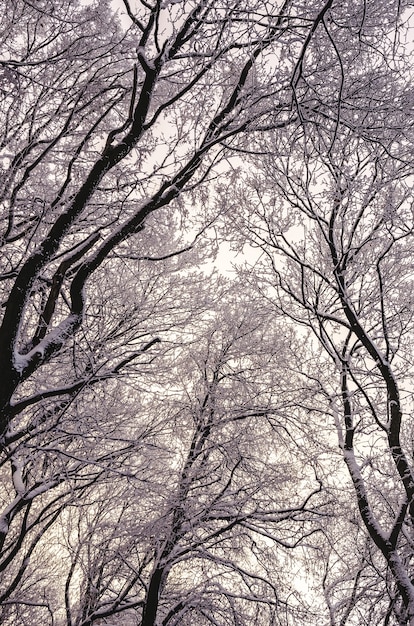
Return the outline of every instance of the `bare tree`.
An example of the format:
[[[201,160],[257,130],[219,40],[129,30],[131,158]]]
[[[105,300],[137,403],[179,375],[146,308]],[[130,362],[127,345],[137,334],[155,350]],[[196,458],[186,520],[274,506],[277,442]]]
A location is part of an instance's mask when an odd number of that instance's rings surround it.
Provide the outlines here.
[[[235,180],[237,175],[228,159],[232,150],[246,149],[244,136],[295,123],[297,115],[292,105],[291,83],[297,60],[297,41],[304,41],[331,2],[296,6],[292,0],[264,7],[261,2],[185,2],[122,2],[125,20],[120,25],[109,2],[19,2],[8,2],[1,22],[1,211],[3,228],[1,242],[2,321],[0,328],[0,421],[2,456],[1,566],[4,571],[2,601],[10,602],[29,575],[29,563],[42,538],[62,512],[108,479],[108,471],[121,475],[129,456],[147,434],[129,429],[128,393],[116,380],[128,373],[135,394],[141,392],[134,376],[141,371],[147,372],[163,341],[168,350],[176,331],[199,308],[196,277],[176,272],[176,280],[189,286],[187,305],[177,297],[171,272],[168,289],[148,266],[166,261],[194,244],[211,223],[218,209],[210,200],[221,176]],[[289,59],[275,64],[274,59],[291,47]],[[119,405],[111,404],[111,394],[117,394]]]
[[[218,312],[209,311],[204,320],[199,320],[190,338],[175,347],[168,359],[171,365],[159,381],[165,391],[160,395],[155,384],[141,407],[141,423],[147,425],[148,437],[127,463],[131,476],[119,477],[115,490],[100,484],[91,503],[88,498],[62,521],[68,535],[65,550],[71,555],[66,581],[67,624],[86,625],[119,613],[145,624],[221,623],[230,624],[269,623],[287,623],[287,614],[307,619],[299,598],[292,602],[293,582],[288,572],[277,572],[278,566],[304,543],[309,546],[327,513],[320,484],[315,476],[309,478],[297,454],[291,409],[291,381],[284,380],[284,366],[279,357],[284,342],[276,326],[264,339],[268,317],[252,298],[241,300],[239,288],[215,285]],[[239,304],[250,304],[244,315],[238,311]]]
[[[22,580],[30,556],[42,534],[77,490],[91,487],[109,465],[114,471],[125,459],[125,448],[110,441],[103,451],[92,450],[97,436],[106,436],[108,425],[96,424],[97,416],[84,408],[96,401],[96,390],[127,367],[144,367],[159,340],[156,332],[180,323],[177,318],[157,328],[156,311],[141,311],[147,293],[156,294],[157,280],[142,275],[143,256],[161,258],[188,246],[188,242],[169,249],[167,235],[177,224],[167,209],[148,228],[143,240],[141,232],[149,214],[170,204],[188,185],[188,193],[205,179],[222,150],[218,145],[247,127],[251,106],[241,107],[244,96],[255,98],[250,73],[262,51],[260,37],[266,35],[265,49],[278,39],[280,27],[256,18],[258,33],[251,32],[244,10],[233,26],[232,6],[229,13],[204,2],[183,8],[168,4],[140,5],[134,15],[126,2],[132,27],[121,30],[108,3],[46,2],[36,5],[24,1],[10,4],[2,19],[2,89],[1,110],[2,206],[2,323],[0,331],[1,359],[1,422],[3,459],[2,568],[14,567],[11,577],[6,577],[2,598],[6,600]],[[128,288],[123,290],[126,270],[135,277],[139,295],[128,300]],[[231,66],[234,73],[231,81],[223,80],[220,67]],[[209,101],[200,97],[208,85],[214,96]],[[188,105],[190,98],[200,98],[196,111]],[[142,322],[148,314],[155,323],[149,328]],[[203,164],[203,159],[211,149],[215,153]],[[73,338],[83,321],[83,332]],[[112,327],[106,322],[116,314]],[[290,114],[281,114],[287,122]]]
[[[343,126],[325,152],[320,145],[309,147],[305,136],[291,135],[286,141],[302,146],[306,167],[299,163],[295,150],[277,162],[268,160],[264,168],[272,183],[265,188],[254,181],[256,199],[246,228],[255,244],[264,252],[262,269],[257,272],[263,294],[299,325],[310,328],[324,350],[321,356],[313,346],[314,372],[305,372],[335,422],[341,450],[353,484],[361,518],[370,538],[385,559],[394,583],[387,583],[390,600],[380,618],[385,623],[414,624],[414,593],[412,567],[413,490],[411,396],[411,339],[413,331],[411,258],[413,250],[413,209],[410,188],[412,169],[408,157],[411,147],[403,132],[393,128],[370,141]],[[405,86],[401,84],[400,103],[406,97]],[[355,572],[356,595],[361,581]],[[272,193],[271,184],[278,194]]]

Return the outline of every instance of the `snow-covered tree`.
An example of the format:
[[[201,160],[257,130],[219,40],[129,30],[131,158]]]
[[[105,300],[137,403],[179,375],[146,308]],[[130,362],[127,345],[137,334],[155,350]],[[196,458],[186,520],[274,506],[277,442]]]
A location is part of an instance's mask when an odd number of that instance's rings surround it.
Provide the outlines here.
[[[360,43],[353,52],[343,37],[343,27],[333,8],[318,48],[327,54],[331,45],[332,67],[326,76],[337,76],[339,98],[336,103],[322,96],[324,87],[315,71],[307,79],[305,58],[301,97],[307,108],[301,127],[276,138],[264,148],[243,200],[249,208],[242,230],[263,253],[253,275],[260,291],[299,326],[310,329],[323,349],[321,354],[315,341],[308,346],[314,366],[303,371],[330,417],[325,429],[335,422],[342,454],[352,482],[360,516],[371,542],[370,547],[383,555],[389,574],[376,567],[378,590],[385,587],[388,597],[378,604],[371,620],[402,625],[414,623],[413,546],[412,540],[414,484],[412,433],[412,374],[413,308],[412,303],[413,205],[412,200],[413,150],[411,124],[401,124],[408,111],[413,86],[406,79],[413,71],[404,43],[406,28],[404,16],[377,24],[377,13],[366,10],[358,36]],[[355,590],[348,593],[359,599],[364,575],[357,565],[354,574]],[[368,43],[361,33],[384,32],[376,44]],[[360,567],[369,560],[371,566],[378,558],[363,556]],[[345,623],[348,617],[332,617],[332,623]],[[367,591],[367,616],[372,602]],[[322,97],[319,104],[311,91]]]
[[[199,309],[197,279],[176,275],[182,286],[179,297],[170,271],[167,287],[162,284],[162,259],[190,247],[212,220],[209,185],[227,167],[224,160],[234,139],[242,132],[254,132],[275,123],[288,124],[294,119],[289,100],[289,68],[281,67],[277,75],[267,69],[267,57],[300,33],[303,38],[310,24],[301,18],[294,30],[286,17],[290,3],[264,12],[259,1],[240,7],[238,2],[123,3],[124,17],[121,25],[110,2],[20,2],[7,2],[1,17],[1,260],[2,316],[0,331],[0,424],[2,451],[1,565],[4,585],[1,597],[5,602],[23,582],[33,550],[63,508],[93,486],[108,469],[115,472],[123,465],[130,444],[123,445],[125,433],[114,425],[123,421],[123,393],[115,381],[125,372],[145,370],[170,331]],[[118,406],[114,406],[111,396],[117,395]]]

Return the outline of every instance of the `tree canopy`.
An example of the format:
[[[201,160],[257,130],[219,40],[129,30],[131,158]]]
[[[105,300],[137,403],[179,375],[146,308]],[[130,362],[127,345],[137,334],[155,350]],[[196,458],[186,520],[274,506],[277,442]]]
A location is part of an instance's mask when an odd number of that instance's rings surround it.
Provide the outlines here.
[[[0,351],[0,622],[9,626],[176,625],[414,626],[414,472],[412,350],[414,326],[412,258],[413,240],[412,3],[405,1],[268,0],[5,0],[0,23],[0,278],[1,300]]]

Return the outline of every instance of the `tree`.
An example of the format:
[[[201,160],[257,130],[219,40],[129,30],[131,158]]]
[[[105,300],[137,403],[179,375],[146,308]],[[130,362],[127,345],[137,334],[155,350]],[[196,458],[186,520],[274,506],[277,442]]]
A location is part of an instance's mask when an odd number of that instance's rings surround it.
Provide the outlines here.
[[[410,88],[404,78],[411,70],[405,49],[398,45],[398,23],[383,22],[384,38],[377,48],[371,47],[368,75],[360,68],[366,54],[362,32],[369,33],[372,17],[367,11],[358,35],[360,43],[356,57],[344,43],[340,21],[333,10],[329,27],[327,23],[317,51],[316,44],[308,54],[332,54],[332,75],[339,77],[338,98],[331,103],[323,93],[323,84],[317,72],[307,73],[305,56],[297,95],[306,111],[302,128],[286,134],[284,140],[275,140],[272,156],[263,156],[251,180],[249,220],[243,226],[253,244],[264,253],[254,271],[262,293],[295,323],[310,329],[324,350],[320,356],[315,343],[310,347],[315,368],[303,371],[336,424],[340,447],[353,485],[360,515],[369,537],[384,558],[393,581],[382,573],[390,600],[374,623],[414,624],[414,594],[412,564],[413,484],[410,387],[413,322],[411,301],[412,285],[411,259],[413,243],[413,218],[410,182],[412,175],[412,139],[401,125]],[[355,593],[359,595],[360,583],[355,573]],[[364,103],[357,110],[356,99]],[[334,84],[330,75],[325,84]]]
[[[1,557],[4,574],[3,602],[10,602],[30,574],[29,562],[42,539],[65,509],[105,483],[109,472],[120,472],[134,446],[140,446],[142,433],[134,434],[122,406],[128,396],[115,380],[148,368],[162,342],[172,341],[175,329],[198,308],[194,297],[180,315],[165,293],[156,292],[160,281],[146,267],[192,247],[215,217],[215,205],[205,211],[220,176],[237,178],[229,160],[230,151],[244,148],[241,137],[294,123],[296,115],[291,105],[291,79],[297,57],[274,66],[279,52],[304,41],[327,6],[310,3],[305,13],[290,0],[279,6],[253,1],[241,7],[238,2],[190,2],[122,3],[129,24],[120,25],[109,2],[19,2],[8,2],[2,18],[1,181],[2,240],[2,320],[0,328],[0,424],[2,447],[2,475]],[[137,287],[138,294],[124,284],[126,271]],[[126,426],[113,437],[114,425],[121,420]],[[120,406],[111,404],[110,394],[119,393]]]
[[[283,414],[288,404],[282,393],[282,373],[277,366],[281,345],[276,325],[273,334],[267,329],[267,317],[251,298],[245,309],[237,286],[232,298],[220,296],[224,310],[210,320],[204,336],[196,339],[197,348],[192,350],[190,360],[194,365],[182,381],[184,394],[173,403],[174,413],[165,420],[167,424],[174,423],[182,433],[177,442],[181,460],[175,472],[176,489],[169,488],[168,506],[160,527],[155,523],[156,541],[142,624],[153,624],[157,607],[165,624],[200,623],[276,623],[279,607],[290,604],[282,597],[286,594],[286,580],[279,590],[275,582],[275,562],[283,551],[293,549],[319,529],[319,516],[323,514],[323,507],[316,497],[320,488],[315,478],[303,487],[303,494],[292,497],[292,482],[300,467],[285,467],[283,460],[292,445],[293,431],[286,436]],[[189,356],[183,355],[187,363]]]
[[[124,478],[117,476],[117,488],[102,482],[64,516],[65,548],[70,557],[66,570],[66,600],[68,624],[89,624],[122,612],[123,621],[172,624],[198,623],[247,624],[256,619],[258,623],[285,623],[283,615],[297,614],[305,618],[300,602],[289,599],[290,575],[276,572],[276,564],[296,552],[303,542],[309,543],[326,515],[324,500],[316,477],[298,481],[303,472],[295,449],[293,429],[286,430],[292,393],[282,371],[279,355],[283,342],[277,328],[263,342],[267,318],[258,302],[248,299],[250,310],[244,314],[239,311],[240,289],[215,282],[217,313],[208,312],[185,341],[185,333],[166,358],[169,363],[157,384],[164,389],[162,395],[154,383],[140,407],[139,424],[146,424],[147,438],[123,466]],[[288,450],[297,459],[294,468],[287,459]]]
[[[127,367],[142,366],[158,342],[156,323],[149,330],[139,325],[142,296],[126,301],[120,283],[119,268],[127,263],[141,286],[143,257],[160,257],[177,252],[164,237],[178,222],[167,208],[151,222],[151,217],[187,191],[189,201],[198,202],[203,198],[196,190],[206,181],[225,149],[219,146],[254,122],[260,125],[271,113],[268,105],[253,113],[254,90],[250,76],[262,53],[280,38],[281,16],[255,17],[253,31],[244,9],[235,21],[236,4],[216,8],[213,3],[191,3],[182,8],[172,4],[138,5],[136,13],[125,3],[132,27],[121,29],[108,3],[46,2],[37,5],[24,1],[10,3],[2,22],[3,52],[1,63],[3,82],[2,115],[2,261],[3,313],[0,331],[1,370],[1,423],[4,480],[2,525],[3,567],[18,566],[6,583],[2,598],[7,599],[21,582],[31,554],[43,533],[78,489],[89,489],[100,477],[103,464],[114,469],[126,458],[122,446],[114,450],[114,444],[91,459],[91,446],[97,415],[84,415],[85,404],[96,398],[96,390]],[[132,321],[103,329],[110,311]],[[128,356],[119,355],[121,335],[127,335]],[[188,104],[190,98],[199,98],[200,109],[192,110]],[[289,112],[280,111],[280,119],[289,120]],[[214,96],[201,98],[208,86]],[[193,217],[187,219],[190,231],[195,229]],[[211,217],[203,216],[201,230]],[[115,353],[109,350],[118,341]]]

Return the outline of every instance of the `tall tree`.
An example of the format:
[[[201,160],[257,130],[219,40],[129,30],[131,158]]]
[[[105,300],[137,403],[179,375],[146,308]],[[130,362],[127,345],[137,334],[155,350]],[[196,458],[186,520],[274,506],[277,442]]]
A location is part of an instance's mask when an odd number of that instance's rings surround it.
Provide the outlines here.
[[[0,329],[0,422],[3,511],[0,518],[1,568],[6,571],[1,599],[6,603],[24,581],[36,546],[63,509],[106,477],[108,469],[119,471],[130,451],[130,434],[127,445],[112,435],[116,421],[123,420],[122,409],[112,407],[109,394],[122,393],[114,380],[124,372],[146,369],[173,328],[181,325],[186,314],[197,309],[196,286],[188,293],[188,304],[168,301],[168,292],[158,292],[159,282],[145,266],[190,247],[214,218],[215,177],[237,178],[228,159],[232,150],[245,147],[241,137],[294,123],[298,115],[292,107],[291,84],[299,54],[298,41],[306,43],[331,1],[296,5],[292,0],[266,5],[255,0],[242,5],[234,0],[173,2],[123,2],[124,19],[120,24],[110,2],[50,1],[34,2],[8,1],[2,14],[0,63],[2,96],[0,104],[1,152],[1,259],[2,317]]]
[[[294,322],[311,329],[324,351],[319,356],[315,342],[311,348],[317,373],[304,371],[336,424],[341,449],[353,486],[362,522],[372,542],[386,560],[393,582],[387,583],[390,600],[379,617],[385,623],[414,624],[414,592],[412,566],[413,487],[411,397],[411,350],[413,330],[411,257],[413,252],[413,217],[411,193],[412,167],[412,136],[410,123],[402,126],[401,119],[406,114],[411,87],[404,78],[412,72],[411,61],[403,44],[405,31],[404,16],[387,12],[389,19],[378,26],[376,14],[365,11],[359,17],[357,54],[345,46],[339,8],[333,8],[321,31],[318,51],[314,46],[307,54],[331,53],[332,63],[326,84],[335,84],[333,78],[338,77],[337,97],[329,100],[319,73],[307,73],[305,54],[298,96],[305,111],[302,128],[273,143],[273,154],[256,161],[256,174],[251,177],[250,192],[243,197],[250,205],[249,219],[243,230],[264,254],[256,266],[255,278],[265,295]],[[363,33],[374,33],[379,26],[384,38],[367,50]],[[359,592],[355,573],[355,595]],[[366,60],[367,73],[361,69]]]
[[[186,191],[189,203],[198,204],[204,200],[201,190],[226,150],[222,145],[253,123],[260,126],[271,115],[270,96],[272,91],[258,71],[264,51],[277,44],[280,34],[292,32],[279,13],[262,17],[257,3],[239,11],[236,2],[217,7],[215,3],[141,3],[135,8],[124,2],[131,26],[121,29],[109,2],[85,3],[71,1],[32,3],[23,0],[9,3],[2,17],[2,85],[1,114],[2,204],[2,321],[0,329],[0,420],[4,496],[1,522],[2,568],[18,563],[1,596],[5,601],[22,580],[31,554],[42,533],[77,490],[90,487],[109,464],[114,470],[124,457],[123,448],[109,440],[108,448],[92,455],[93,432],[108,436],[107,426],[100,423],[95,431],[97,415],[89,412],[104,381],[152,357],[157,342],[159,302],[152,302],[155,310],[142,313],[143,299],[156,294],[157,281],[142,274],[144,258],[169,256],[190,243],[173,242],[169,235],[183,219],[194,237],[196,216],[189,217],[181,196]],[[124,287],[126,271],[134,276],[138,295]],[[280,121],[287,124],[291,116],[281,93]],[[167,206],[172,202],[182,210],[180,219],[172,215]],[[166,321],[167,328],[181,323],[183,312]],[[211,219],[208,214],[198,219],[198,233]],[[148,314],[152,320],[151,328],[143,321]],[[259,97],[264,106],[253,107]]]
[[[34,602],[33,594],[43,592],[44,606],[54,614],[58,623],[87,626],[103,619],[122,619],[123,623],[212,624],[288,623],[292,617],[310,624],[285,560],[299,559],[301,545],[311,545],[329,512],[310,458],[297,452],[297,440],[306,427],[295,414],[293,378],[280,354],[295,344],[294,335],[283,336],[277,323],[268,329],[268,316],[259,300],[241,295],[239,285],[204,280],[215,294],[216,310],[210,309],[182,329],[174,329],[175,341],[157,360],[157,371],[152,378],[137,369],[136,376],[141,386],[138,403],[135,388],[128,401],[126,393],[135,379],[131,372],[117,383],[117,400],[90,411],[89,426],[109,428],[102,445],[123,441],[124,456],[118,464],[116,454],[95,483],[85,487],[67,505],[46,542],[51,555],[58,550],[61,558],[55,565],[59,575],[53,580],[45,564],[39,571],[27,571],[24,583],[9,597],[3,623],[11,613],[11,601]],[[46,552],[45,541],[36,554],[39,560]],[[116,422],[100,414],[102,409],[113,414]],[[99,446],[92,429],[87,440]]]

